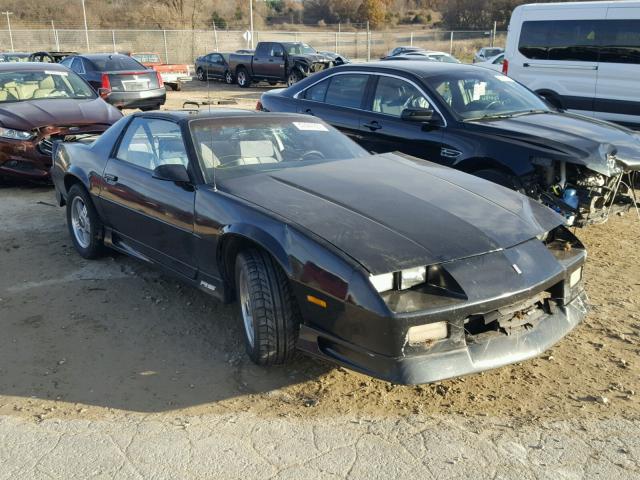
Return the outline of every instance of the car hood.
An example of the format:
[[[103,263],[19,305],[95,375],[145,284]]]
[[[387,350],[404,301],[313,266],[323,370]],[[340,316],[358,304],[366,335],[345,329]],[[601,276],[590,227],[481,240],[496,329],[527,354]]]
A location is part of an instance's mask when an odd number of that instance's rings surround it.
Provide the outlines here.
[[[0,124],[8,128],[26,131],[41,127],[62,125],[66,126],[75,125],[100,124],[111,125],[121,118],[122,114],[116,109],[99,98],[87,100],[65,99],[55,99],[37,100],[0,104]]]
[[[555,153],[571,163],[580,164],[596,172],[609,176],[613,174],[612,164],[606,160],[605,153],[615,154],[616,157],[635,169],[640,168],[640,136],[629,129],[607,122],[580,115],[558,112],[550,112],[524,115],[501,119],[490,119],[466,122],[470,125],[475,125],[481,128],[491,128],[492,134],[527,142],[553,158]]]
[[[304,61],[310,63],[319,63],[330,62],[334,60],[329,56],[317,53],[318,54],[305,54],[293,55],[289,56],[294,60],[299,61]]]
[[[563,223],[563,219],[552,211],[518,193],[462,172],[403,155],[390,153],[349,160],[333,161],[228,179],[220,183],[219,187],[231,194],[269,210],[319,236],[353,258],[373,274],[385,273],[411,267],[445,262],[511,247],[552,229]]]

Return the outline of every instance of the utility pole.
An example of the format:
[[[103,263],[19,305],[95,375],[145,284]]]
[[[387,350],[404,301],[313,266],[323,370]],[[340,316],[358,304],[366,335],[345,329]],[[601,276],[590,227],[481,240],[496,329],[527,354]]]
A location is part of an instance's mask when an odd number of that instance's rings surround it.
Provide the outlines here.
[[[88,29],[86,11],[85,4],[85,0],[81,0],[84,22],[85,35],[86,41],[87,52],[88,54],[90,50],[89,39]]]
[[[60,48],[58,34],[56,30],[55,25],[53,20],[51,20],[51,25],[55,43],[56,43],[56,51],[60,51]]]
[[[253,8],[253,0],[249,0],[250,20],[251,43],[251,47],[253,50],[254,46],[254,29]]]
[[[13,12],[7,11],[3,11],[5,12],[0,12],[4,15],[6,15],[9,33],[10,41],[11,51],[14,52],[14,46],[12,32],[10,20],[10,15],[13,15]]]

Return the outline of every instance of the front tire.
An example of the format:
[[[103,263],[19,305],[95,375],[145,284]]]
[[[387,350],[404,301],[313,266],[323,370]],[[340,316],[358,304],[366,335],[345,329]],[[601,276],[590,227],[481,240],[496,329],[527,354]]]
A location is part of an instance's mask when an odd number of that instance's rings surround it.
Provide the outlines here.
[[[232,73],[230,71],[226,71],[225,74],[224,79],[226,84],[231,85],[229,84],[233,84],[234,80]]]
[[[82,257],[88,259],[96,258],[102,255],[104,251],[103,237],[104,233],[102,223],[98,215],[88,192],[81,186],[77,184],[72,186],[68,193],[66,205],[67,223],[72,240],[75,248]]]
[[[285,363],[293,357],[299,332],[300,316],[289,281],[285,273],[268,253],[255,249],[250,249],[240,253],[236,259],[235,270],[235,279],[239,308],[239,313],[243,328],[246,351],[253,362],[259,365],[273,365]]]
[[[251,83],[251,79],[248,72],[247,71],[244,67],[240,67],[237,71],[237,81],[238,85],[242,88],[247,88],[249,87]]]
[[[196,77],[197,75],[198,80],[203,81],[203,82],[206,81],[206,77],[203,69],[202,68],[198,68],[196,72]]]

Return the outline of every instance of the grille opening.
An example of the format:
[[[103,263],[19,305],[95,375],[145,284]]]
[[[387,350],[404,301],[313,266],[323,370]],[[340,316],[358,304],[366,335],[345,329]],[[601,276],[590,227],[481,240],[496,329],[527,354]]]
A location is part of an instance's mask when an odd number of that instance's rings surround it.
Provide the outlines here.
[[[555,286],[522,302],[502,307],[486,313],[469,316],[464,322],[465,336],[468,343],[479,343],[490,338],[498,336],[510,336],[524,333],[536,327],[539,322],[547,315],[554,314],[558,306],[556,299],[552,293],[555,289]]]

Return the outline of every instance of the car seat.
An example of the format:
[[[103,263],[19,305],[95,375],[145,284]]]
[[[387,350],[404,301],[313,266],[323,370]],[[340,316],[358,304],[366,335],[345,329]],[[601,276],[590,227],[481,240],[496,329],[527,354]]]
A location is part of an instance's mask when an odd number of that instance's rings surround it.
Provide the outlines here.
[[[278,163],[281,159],[279,154],[274,147],[273,143],[269,140],[249,140],[240,142],[240,157],[239,162],[243,165],[273,163]]]
[[[42,80],[38,83],[38,87],[33,93],[32,98],[36,99],[37,98],[45,98],[51,95],[52,92],[56,89],[55,82],[52,76],[48,76]]]

